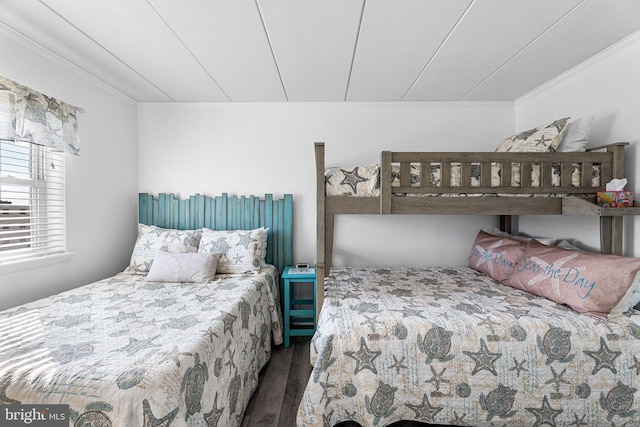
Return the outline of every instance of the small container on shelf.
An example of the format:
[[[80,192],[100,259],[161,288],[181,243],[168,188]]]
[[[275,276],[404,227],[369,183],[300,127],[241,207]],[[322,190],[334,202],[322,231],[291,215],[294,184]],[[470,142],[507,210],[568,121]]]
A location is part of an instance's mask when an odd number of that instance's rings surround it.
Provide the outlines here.
[[[596,205],[603,207],[618,207],[616,208],[634,207],[633,192],[629,191],[606,191],[602,192],[596,192]]]

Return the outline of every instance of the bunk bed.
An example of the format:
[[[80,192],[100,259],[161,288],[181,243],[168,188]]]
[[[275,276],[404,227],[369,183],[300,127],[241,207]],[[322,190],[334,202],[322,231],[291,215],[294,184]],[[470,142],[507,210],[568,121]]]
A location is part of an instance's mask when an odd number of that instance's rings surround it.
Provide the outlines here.
[[[173,194],[150,195],[142,192],[139,196],[139,216],[138,237],[127,270],[103,280],[0,312],[0,405],[68,405],[68,426],[134,426],[241,425],[245,408],[258,382],[258,374],[270,358],[273,345],[281,344],[283,339],[279,292],[279,275],[292,261],[292,196],[237,197],[224,194],[213,198],[198,194],[182,200]],[[17,412],[30,410],[30,406],[17,406]]]
[[[498,278],[480,268],[442,267],[416,268],[331,268],[335,214],[477,214],[498,216],[501,230],[512,233],[513,215],[599,215],[602,254],[589,254],[479,232],[468,260],[470,264],[475,252],[509,244],[515,249],[514,270],[529,251],[554,251],[561,260],[592,256],[624,265],[629,272],[623,293],[627,296],[640,289],[639,260],[622,258],[622,215],[640,214],[640,208],[603,208],[595,204],[595,196],[611,179],[624,177],[624,142],[578,152],[519,153],[382,152],[379,164],[361,168],[375,172],[365,178],[374,183],[365,191],[334,192],[330,187],[336,168],[325,168],[324,143],[316,143],[317,205],[317,283],[318,328],[311,342],[311,363],[314,367],[298,411],[298,426],[331,426],[343,422],[356,422],[363,426],[384,426],[403,419],[431,424],[487,426],[580,425],[634,425],[640,423],[637,391],[640,387],[640,311],[616,305],[617,317],[580,308],[580,303],[563,305],[550,296],[526,292],[516,280]],[[341,182],[351,185],[363,177],[350,168],[342,168]],[[491,243],[482,248],[482,238]]]
[[[500,229],[512,233],[513,215],[596,215],[600,217],[600,232],[601,252],[621,255],[622,251],[623,215],[640,214],[640,208],[610,209],[595,206],[596,192],[604,191],[606,182],[624,177],[624,149],[629,143],[621,142],[590,148],[583,152],[554,152],[538,153],[516,152],[399,152],[383,151],[380,158],[377,191],[374,196],[327,195],[324,143],[315,143],[317,211],[317,279],[320,284],[331,268],[335,214],[370,214],[495,215],[500,217]],[[533,176],[537,170],[536,180],[515,180],[513,170],[517,166],[521,176]],[[436,181],[429,176],[415,176],[424,173],[430,175],[434,164],[440,169],[440,178]],[[318,287],[316,298],[319,312],[323,299],[322,288]],[[452,171],[458,171],[458,179],[451,180]],[[500,170],[498,184],[495,178],[495,170]],[[394,176],[394,169],[400,172]]]

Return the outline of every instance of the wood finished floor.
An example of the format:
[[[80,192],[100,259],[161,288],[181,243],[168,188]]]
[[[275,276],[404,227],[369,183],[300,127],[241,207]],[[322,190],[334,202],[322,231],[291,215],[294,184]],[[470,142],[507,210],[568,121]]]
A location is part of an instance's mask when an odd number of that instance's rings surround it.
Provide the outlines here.
[[[309,359],[309,351],[310,337],[291,337],[290,347],[285,349],[283,345],[277,346],[273,349],[271,359],[260,374],[258,386],[248,404],[241,427],[273,426],[284,427],[296,427],[296,413],[309,377],[312,370]]]
[[[309,360],[309,351],[310,337],[292,337],[290,347],[285,349],[283,345],[274,347],[270,361],[260,373],[258,386],[247,406],[241,427],[273,426],[282,427],[295,427],[297,410],[312,369]],[[426,426],[428,425],[416,422],[403,421],[392,424],[393,427],[411,427]],[[340,427],[361,427],[355,422],[346,422],[336,425]],[[446,427],[432,425],[429,427]]]

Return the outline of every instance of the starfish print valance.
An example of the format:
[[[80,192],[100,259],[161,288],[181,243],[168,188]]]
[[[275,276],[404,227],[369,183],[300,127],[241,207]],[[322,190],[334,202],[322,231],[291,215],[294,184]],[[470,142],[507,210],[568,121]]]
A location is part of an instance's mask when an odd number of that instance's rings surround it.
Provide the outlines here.
[[[66,151],[78,156],[80,148],[80,140],[78,130],[77,113],[85,111],[83,109],[66,103],[8,79],[0,76],[0,140],[21,141],[47,146],[57,151]]]

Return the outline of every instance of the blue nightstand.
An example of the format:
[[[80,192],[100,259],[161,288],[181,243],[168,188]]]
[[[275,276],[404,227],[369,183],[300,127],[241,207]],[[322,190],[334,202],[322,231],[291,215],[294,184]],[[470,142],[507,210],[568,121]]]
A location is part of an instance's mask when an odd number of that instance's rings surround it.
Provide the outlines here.
[[[316,274],[315,267],[310,267],[306,269],[298,269],[291,266],[286,267],[282,275],[284,300],[284,348],[289,347],[291,336],[310,336],[314,334],[316,326],[316,306],[315,302],[316,288]],[[292,283],[306,283],[313,286],[312,299],[294,299],[292,295],[293,288]],[[312,306],[304,309],[295,306]]]

